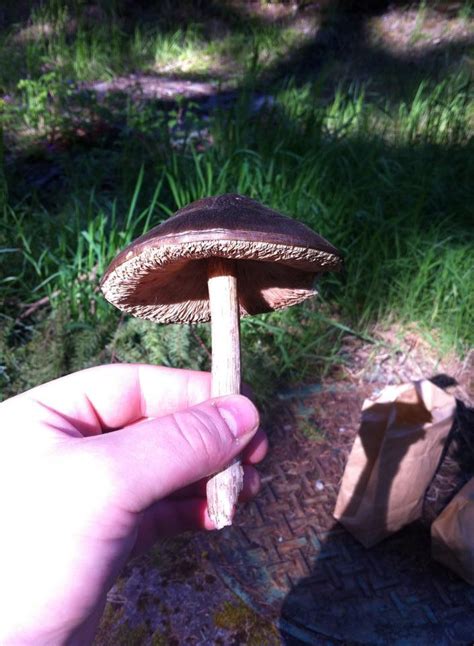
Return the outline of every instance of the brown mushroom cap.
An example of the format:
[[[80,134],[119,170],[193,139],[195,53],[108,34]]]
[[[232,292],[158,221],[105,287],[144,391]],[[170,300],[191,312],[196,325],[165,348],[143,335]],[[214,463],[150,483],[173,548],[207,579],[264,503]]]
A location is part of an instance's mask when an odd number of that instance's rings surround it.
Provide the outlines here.
[[[173,216],[133,242],[112,261],[101,282],[101,288],[107,300],[120,309],[136,316],[164,323],[204,322],[210,319],[207,282],[207,262],[209,258],[220,257],[236,260],[240,316],[271,311],[299,303],[314,294],[313,283],[317,273],[340,269],[342,265],[341,253],[323,238],[301,223],[278,213],[245,196],[227,194],[198,200],[181,209]]]

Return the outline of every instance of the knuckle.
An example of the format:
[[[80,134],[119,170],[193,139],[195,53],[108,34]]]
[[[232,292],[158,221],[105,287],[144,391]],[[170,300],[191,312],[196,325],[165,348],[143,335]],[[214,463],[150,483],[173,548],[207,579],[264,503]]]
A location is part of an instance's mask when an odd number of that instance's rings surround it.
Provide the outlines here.
[[[208,464],[213,466],[218,462],[223,462],[228,451],[230,433],[224,421],[215,408],[209,407],[209,411],[197,408],[173,414],[172,420],[177,436],[191,455],[199,455],[200,459],[204,459]]]

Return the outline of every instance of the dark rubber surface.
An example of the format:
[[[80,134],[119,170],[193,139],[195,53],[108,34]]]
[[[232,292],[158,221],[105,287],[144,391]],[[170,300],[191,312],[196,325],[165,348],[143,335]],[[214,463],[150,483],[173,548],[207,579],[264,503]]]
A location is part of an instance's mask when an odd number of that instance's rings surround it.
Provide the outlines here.
[[[264,485],[258,499],[239,512],[235,526],[205,539],[216,574],[235,592],[256,610],[275,621],[283,633],[293,637],[288,643],[389,645],[393,646],[473,644],[474,640],[474,589],[430,559],[430,540],[428,524],[421,522],[414,524],[369,550],[365,549],[332,518],[339,483],[350,447],[358,425],[357,418],[347,412],[360,410],[360,393],[340,392],[335,389],[326,400],[319,394],[292,403],[293,414],[284,411],[270,432],[273,447],[262,469]],[[326,430],[323,438],[309,439],[297,431],[302,419],[309,425],[318,423],[312,412],[328,406],[340,416]]]

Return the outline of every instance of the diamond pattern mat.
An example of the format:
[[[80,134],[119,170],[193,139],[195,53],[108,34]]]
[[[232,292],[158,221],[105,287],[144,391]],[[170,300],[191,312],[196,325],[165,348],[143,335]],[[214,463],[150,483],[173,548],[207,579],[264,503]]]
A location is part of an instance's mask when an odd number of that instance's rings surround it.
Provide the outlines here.
[[[272,445],[269,457],[262,467],[263,488],[258,498],[239,511],[235,525],[205,539],[214,571],[235,592],[260,613],[273,620],[291,643],[392,645],[396,646],[473,644],[474,640],[474,589],[431,559],[429,529],[425,522],[414,524],[371,549],[365,549],[333,519],[332,515],[344,466],[357,429],[362,393],[350,390],[343,392],[335,388],[333,392],[317,393],[294,401],[272,417],[273,428],[269,429]],[[329,411],[337,417],[325,417]],[[305,427],[305,436],[298,428]]]

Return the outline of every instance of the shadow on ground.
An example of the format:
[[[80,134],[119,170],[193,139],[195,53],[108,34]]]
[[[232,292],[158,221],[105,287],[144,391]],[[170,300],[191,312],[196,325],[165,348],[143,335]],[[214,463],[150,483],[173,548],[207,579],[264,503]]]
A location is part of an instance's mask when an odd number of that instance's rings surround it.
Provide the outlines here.
[[[447,0],[431,7],[422,2],[390,2],[386,0],[326,0],[320,3],[302,2],[291,4],[263,4],[259,7],[252,3],[244,3],[191,0],[170,4],[122,1],[113,3],[91,3],[84,6],[69,2],[70,28],[67,38],[74,40],[77,28],[92,30],[105,23],[117,23],[122,33],[122,46],[126,52],[138,28],[164,35],[174,34],[178,30],[198,28],[205,42],[214,42],[234,33],[248,38],[249,49],[256,47],[248,74],[260,92],[285,82],[291,77],[301,84],[326,77],[326,96],[330,99],[341,83],[369,84],[379,100],[387,99],[394,103],[412,98],[420,81],[439,82],[464,60],[466,69],[473,71],[469,56],[474,40],[469,14],[463,21],[459,17],[460,3]],[[283,27],[292,26],[299,32],[301,44],[295,44],[287,56],[268,65],[252,40],[253,34],[269,24]],[[28,26],[28,18],[38,3],[21,3],[15,8],[0,9],[0,28],[7,29],[22,19]],[[28,57],[28,39],[11,42],[11,56],[19,61],[20,67]],[[212,73],[196,75],[178,71],[173,74],[173,80],[212,80]],[[223,75],[233,73],[232,61],[223,62]],[[237,85],[249,82],[246,74]],[[138,73],[137,69],[129,69],[123,73]],[[398,35],[392,40],[393,31]]]
[[[446,453],[428,492],[422,519],[370,549],[366,549],[333,520],[332,515],[344,466],[357,429],[361,398],[367,387],[352,389],[346,384],[326,384],[319,393],[304,399],[304,409],[310,411],[310,422],[317,426],[319,411],[331,411],[333,415],[320,440],[310,441],[301,435],[298,421],[302,402],[293,401],[289,407],[273,411],[271,454],[263,469],[263,489],[261,495],[240,515],[236,527],[209,538],[210,557],[218,576],[250,607],[278,624],[283,643],[291,645],[308,643],[317,646],[344,644],[384,645],[437,643],[441,646],[468,643],[474,633],[474,595],[471,587],[431,559],[429,525],[432,514],[436,515],[474,473],[471,454],[469,467],[459,456],[465,436],[473,438],[473,410],[459,402],[457,422],[451,433]]]
[[[286,645],[305,643],[312,644],[344,643],[371,644],[425,644],[430,642],[442,645],[468,643],[474,633],[474,595],[471,587],[430,559],[430,524],[462,486],[474,475],[472,440],[474,436],[474,410],[458,400],[456,418],[447,441],[444,454],[435,477],[426,494],[424,511],[422,519],[374,547],[365,549],[336,523],[329,523],[311,567],[311,573],[292,586],[283,603],[279,625]],[[432,381],[440,383],[440,375]],[[335,641],[326,642],[325,637]],[[321,529],[315,528],[318,535]]]
[[[265,75],[268,79],[281,80],[291,75],[301,84],[315,79],[322,73],[326,76],[328,97],[332,96],[340,83],[357,83],[369,86],[372,95],[395,104],[401,100],[411,100],[420,82],[429,80],[434,83],[442,81],[448,70],[459,65],[460,61],[474,44],[472,30],[466,28],[462,35],[446,38],[446,31],[430,36],[429,32],[423,36],[423,18],[418,25],[412,13],[412,25],[403,25],[407,8],[405,4],[379,1],[358,2],[350,1],[340,2],[322,12],[318,29],[312,39],[304,44],[286,60],[276,63]],[[373,21],[382,18],[393,23],[393,27],[388,27],[388,32],[400,30],[398,47],[384,41],[381,28],[375,28]],[[431,21],[439,20],[449,25],[445,14],[434,7],[431,11]],[[401,5],[401,11],[396,18],[397,4]],[[421,46],[417,39],[424,41]],[[412,3],[411,12],[415,11]]]

